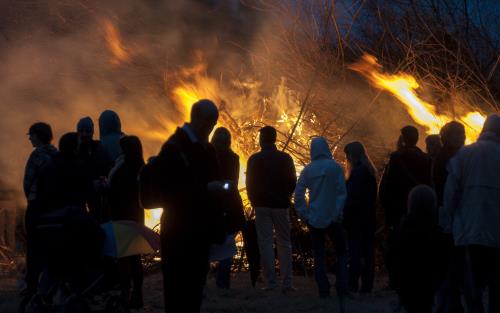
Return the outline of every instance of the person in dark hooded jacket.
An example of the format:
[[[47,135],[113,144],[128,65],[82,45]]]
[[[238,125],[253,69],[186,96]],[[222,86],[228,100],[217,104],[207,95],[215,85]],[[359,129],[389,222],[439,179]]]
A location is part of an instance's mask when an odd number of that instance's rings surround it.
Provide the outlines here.
[[[129,220],[134,221],[142,225],[144,224],[144,211],[140,204],[139,191],[139,184],[138,177],[140,170],[144,165],[143,152],[141,143],[138,137],[134,136],[125,136],[120,139],[120,145],[123,152],[123,161],[116,165],[112,171],[109,180],[109,198],[110,216],[111,220]],[[119,259],[120,280],[126,297],[130,294],[130,307],[136,309],[143,307],[143,272],[140,254]],[[130,284],[132,280],[132,293],[130,293]]]
[[[375,264],[374,260],[375,254],[376,210],[377,187],[376,176],[376,170],[367,153],[363,145],[359,142],[353,142],[346,145],[344,149],[346,156],[349,171],[346,183],[347,193],[347,198],[344,210],[344,226],[347,232],[349,243],[349,288],[351,292],[358,292],[359,279],[361,278],[361,292],[370,292],[373,287]]]
[[[436,296],[436,313],[460,313],[465,311],[461,302],[461,287],[463,284],[463,275],[462,270],[464,265],[461,249],[454,246],[453,237],[450,233],[444,235],[446,239],[448,256],[449,261],[444,279]],[[466,135],[464,126],[460,122],[453,121],[446,124],[440,131],[440,135],[443,146],[434,160],[433,169],[433,180],[438,202],[439,213],[442,212],[444,190],[448,173],[447,166],[449,162],[465,144]]]
[[[402,142],[402,147],[391,154],[389,162],[385,169],[379,188],[379,193],[381,201],[385,211],[386,225],[389,231],[396,228],[407,211],[407,201],[410,190],[414,187],[420,184],[431,185],[431,171],[432,161],[430,157],[416,146],[419,137],[418,130],[412,126],[406,126],[401,129],[400,139]]]
[[[90,213],[98,222],[102,222],[108,218],[104,216],[104,192],[105,180],[112,167],[113,163],[99,140],[93,140],[94,130],[94,123],[90,117],[84,117],[77,122],[78,144],[78,158],[84,162],[88,175],[92,178],[94,189],[88,204]]]
[[[444,240],[436,218],[437,201],[435,193],[429,186],[419,185],[410,191],[408,202],[408,213],[403,219],[400,225],[390,235],[388,243],[387,265],[392,286],[396,290],[401,302],[407,313],[432,313],[434,296],[439,283],[444,275],[447,258],[444,248]]]
[[[121,122],[119,117],[117,113],[111,110],[106,110],[101,113],[99,119],[100,141],[106,152],[111,161],[115,162],[122,152],[119,141],[124,134],[121,130]]]

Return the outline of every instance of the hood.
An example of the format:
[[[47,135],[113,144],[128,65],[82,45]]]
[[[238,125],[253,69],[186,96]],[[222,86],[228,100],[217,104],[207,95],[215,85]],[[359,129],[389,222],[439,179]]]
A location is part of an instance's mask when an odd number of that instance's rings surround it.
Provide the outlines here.
[[[37,153],[42,153],[54,157],[52,156],[56,156],[58,153],[58,151],[56,147],[51,144],[44,144],[46,145],[42,145],[36,149],[39,152]]]
[[[312,139],[311,144],[311,160],[324,159],[324,158],[331,159],[332,155],[327,142],[325,138],[323,137],[316,137]]]
[[[99,124],[100,136],[101,138],[108,135],[113,134],[121,134],[121,122],[119,117],[117,113],[111,110],[106,110],[100,115],[99,120]]]
[[[488,116],[484,124],[479,140],[489,140],[499,142],[500,140],[500,116],[495,114],[491,114],[493,115]]]

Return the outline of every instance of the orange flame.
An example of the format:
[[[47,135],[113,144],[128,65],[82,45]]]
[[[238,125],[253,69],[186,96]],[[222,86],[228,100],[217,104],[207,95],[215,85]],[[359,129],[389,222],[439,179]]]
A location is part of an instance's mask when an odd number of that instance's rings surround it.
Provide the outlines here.
[[[416,92],[419,87],[419,85],[414,77],[406,73],[388,74],[382,73],[382,67],[377,63],[377,59],[369,54],[364,54],[360,61],[351,65],[349,68],[360,73],[370,80],[371,83],[377,88],[388,91],[405,105],[408,112],[415,122],[425,127],[428,134],[437,134],[444,125],[454,119],[451,115],[437,113],[435,106],[421,99]],[[465,123],[467,144],[474,142],[477,138],[485,121],[486,117],[479,112],[470,112],[464,116],[460,116],[455,119]]]
[[[128,61],[130,57],[129,53],[125,47],[122,42],[120,33],[114,24],[108,19],[103,19],[102,23],[104,30],[106,43],[109,50],[112,54],[111,63],[114,65],[119,65],[120,63]]]
[[[271,96],[263,96],[260,90],[261,84],[257,82],[232,82],[234,88],[229,88],[206,74],[206,64],[202,62],[190,68],[182,69],[176,78],[178,82],[170,91],[171,98],[182,119],[188,122],[191,106],[197,101],[204,98],[213,100],[219,107],[220,115],[217,126],[226,127],[232,134],[232,148],[240,157],[240,175],[239,185],[243,202],[247,201],[246,190],[244,192],[247,161],[251,154],[258,151],[257,129],[264,125],[272,125],[283,134],[288,133],[296,121],[300,108],[300,102],[296,94],[286,87],[284,78]],[[310,137],[316,134],[309,125],[316,125],[316,117],[312,114],[307,121],[307,126],[303,123],[299,123],[296,129],[294,138],[295,142],[299,142],[301,146],[307,146]],[[145,217],[148,225],[157,225],[161,212],[157,215],[149,214]],[[297,171],[302,169],[300,162],[296,160]],[[294,143],[289,143],[294,149],[299,150]],[[165,124],[166,130],[170,124]]]

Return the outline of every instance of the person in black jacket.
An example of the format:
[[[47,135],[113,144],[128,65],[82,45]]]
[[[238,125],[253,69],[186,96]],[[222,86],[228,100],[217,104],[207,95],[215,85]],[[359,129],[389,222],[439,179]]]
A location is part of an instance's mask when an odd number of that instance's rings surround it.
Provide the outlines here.
[[[230,131],[223,127],[219,127],[215,131],[211,141],[216,151],[220,174],[220,179],[231,182],[237,190],[238,186],[240,167],[239,157],[231,148],[231,136]],[[232,256],[219,261],[219,265],[217,270],[216,283],[216,287],[223,289],[230,289],[230,274],[232,263]],[[235,238],[235,234],[231,232],[228,236],[224,245],[217,245],[215,249],[220,252],[227,250],[236,252]]]
[[[346,182],[347,198],[344,210],[344,226],[347,232],[349,243],[349,287],[351,292],[357,292],[359,288],[358,282],[361,276],[361,292],[369,292],[373,289],[374,272],[375,262],[374,264],[376,220],[376,203],[377,193],[376,170],[368,155],[363,145],[359,142],[353,142],[346,145],[344,149],[346,156],[348,168],[348,178]],[[360,266],[364,260],[364,267]]]
[[[293,290],[292,281],[292,255],[290,235],[291,228],[289,210],[291,204],[290,200],[296,185],[296,173],[293,160],[287,153],[278,151],[275,143],[277,135],[276,130],[269,125],[260,129],[260,143],[262,150],[249,158],[247,168],[246,184],[248,196],[256,214],[256,222],[263,273],[267,284],[266,290],[277,288],[275,269],[275,259],[273,245],[273,226],[276,232],[279,262],[282,281],[282,288],[284,292]]]
[[[390,231],[396,228],[407,211],[407,200],[410,190],[414,187],[420,184],[431,185],[431,170],[432,162],[430,157],[416,146],[419,137],[418,130],[412,126],[406,126],[401,129],[401,137],[402,147],[391,154],[389,162],[385,169],[380,185],[379,193],[381,201],[385,211],[386,226]]]
[[[138,175],[140,170],[144,165],[142,145],[138,137],[134,136],[125,136],[120,139],[120,146],[123,152],[123,162],[118,162],[111,172],[109,182],[109,192],[108,196],[109,200],[110,216],[111,220],[130,220],[138,223],[144,225],[144,211],[140,204]],[[119,263],[120,279],[124,293],[127,297],[130,294],[130,302],[130,307],[136,309],[143,307],[143,302],[142,289],[143,283],[143,272],[140,254],[119,259]],[[130,283],[132,280],[132,293],[130,293]]]
[[[39,220],[39,214],[37,206],[37,195],[38,179],[43,168],[57,155],[58,151],[51,143],[53,136],[51,126],[42,122],[38,122],[30,126],[28,133],[30,141],[34,149],[31,153],[26,164],[23,183],[23,187],[27,202],[27,207],[25,217],[25,224],[27,237],[26,248],[26,288],[23,293],[27,298],[36,291],[41,270],[40,255],[37,248],[37,237],[34,232]]]
[[[442,234],[437,222],[436,216],[437,202],[435,193],[429,186],[419,185],[410,192],[408,202],[409,211],[400,224],[389,237],[388,246],[387,265],[392,286],[396,290],[402,305],[408,313],[431,313],[435,293],[444,273],[444,268],[447,261]]]
[[[174,133],[163,146],[157,160],[158,169],[162,174],[160,183],[164,210],[161,220],[161,248],[164,285],[165,311],[170,313],[185,312],[199,312],[202,299],[203,288],[206,278],[210,244],[221,237],[224,241],[226,234],[219,234],[220,229],[215,227],[216,208],[212,203],[209,190],[218,184],[219,172],[215,149],[207,140],[218,119],[218,109],[211,100],[200,100],[192,106],[190,122],[179,128]]]
[[[437,293],[436,300],[436,313],[445,313],[449,312],[458,313],[465,312],[461,301],[461,287],[463,284],[463,273],[464,261],[462,255],[462,249],[455,247],[452,234],[444,234],[447,245],[448,259],[446,275]],[[440,131],[440,135],[443,146],[434,161],[433,170],[433,180],[438,202],[439,211],[442,211],[444,190],[448,174],[447,167],[449,160],[464,146],[466,137],[464,127],[460,122],[453,121],[446,124]]]

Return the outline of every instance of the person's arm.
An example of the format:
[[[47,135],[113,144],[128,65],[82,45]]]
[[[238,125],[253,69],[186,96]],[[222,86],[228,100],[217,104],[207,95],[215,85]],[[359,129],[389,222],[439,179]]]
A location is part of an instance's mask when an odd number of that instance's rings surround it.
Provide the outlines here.
[[[306,222],[307,222],[307,204],[306,200],[305,195],[307,188],[306,169],[304,169],[301,173],[298,180],[295,190],[294,201],[295,199],[295,208],[297,215],[301,218]]]
[[[255,198],[255,159],[252,155],[247,162],[246,182],[246,186],[248,198],[252,204]]]
[[[336,188],[335,192],[336,196],[336,203],[334,220],[339,222],[342,220],[344,211],[344,207],[346,202],[347,197],[347,193],[345,179],[345,178],[342,170],[339,165],[338,170]]]
[[[235,160],[235,167],[234,172],[235,170],[234,183],[236,188],[238,189],[239,182],[240,168],[240,160],[238,155],[236,155]]]
[[[289,183],[289,190],[290,194],[292,194],[296,187],[297,179],[295,166],[292,158],[288,155],[287,170],[288,179]]]
[[[448,174],[445,185],[443,200],[443,207],[439,213],[439,223],[445,233],[452,233],[452,224],[453,216],[459,204],[461,199],[460,176],[458,163],[458,159],[451,159],[448,164]]]
[[[384,210],[385,224],[388,229],[392,228],[392,222],[394,218],[393,216],[392,205],[391,199],[393,198],[392,187],[392,178],[394,169],[393,160],[393,156],[391,155],[389,162],[386,166],[379,186],[379,196],[382,206]]]
[[[28,159],[25,169],[23,184],[23,187],[26,198],[29,199],[30,190],[31,190],[33,184],[34,184],[37,173],[34,163],[34,152],[32,152]]]

